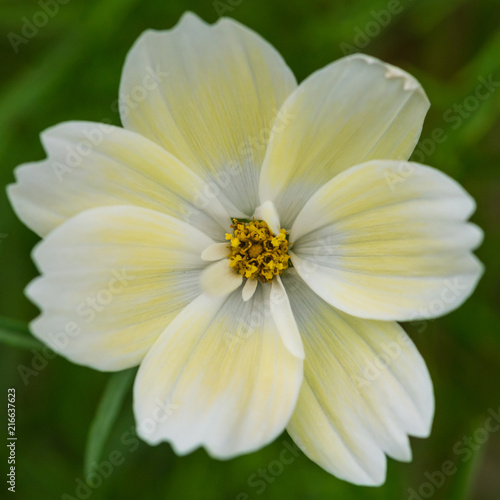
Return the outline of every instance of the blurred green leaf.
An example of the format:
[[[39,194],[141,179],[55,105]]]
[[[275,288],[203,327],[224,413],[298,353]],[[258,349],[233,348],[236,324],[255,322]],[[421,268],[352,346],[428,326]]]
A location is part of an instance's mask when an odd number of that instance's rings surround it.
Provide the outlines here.
[[[26,323],[25,323],[9,318],[1,316],[0,319],[0,342],[7,345],[24,349],[36,349],[40,348],[44,345],[32,336]]]
[[[127,370],[115,373],[111,375],[105,389],[89,431],[86,446],[84,462],[84,468],[85,476],[88,476],[94,463],[98,463],[103,449],[112,428],[117,418],[123,402],[131,386],[136,370],[137,369],[134,368]]]
[[[14,117],[18,117],[25,113],[30,113],[44,96],[54,91],[60,80],[69,72],[77,66],[84,54],[98,50],[99,44],[110,38],[116,30],[120,29],[120,19],[136,4],[138,0],[109,0],[102,2],[98,2],[90,11],[87,17],[75,25],[74,29],[70,30],[65,41],[56,45],[41,58],[39,62],[23,72],[9,84],[0,97],[0,152],[10,144],[9,136],[12,131],[11,123]]]

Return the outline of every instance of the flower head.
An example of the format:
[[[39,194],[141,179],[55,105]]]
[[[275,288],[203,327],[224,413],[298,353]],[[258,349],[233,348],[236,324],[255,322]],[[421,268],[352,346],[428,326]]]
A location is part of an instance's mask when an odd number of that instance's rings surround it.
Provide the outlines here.
[[[247,279],[260,279],[262,283],[268,283],[281,274],[287,269],[290,258],[288,251],[288,243],[285,230],[281,228],[278,234],[273,234],[266,222],[253,220],[247,223],[234,220],[230,227],[234,230],[233,234],[226,234],[226,239],[230,240],[230,247],[229,264],[234,270]]]
[[[139,435],[152,444],[168,440],[180,455],[203,445],[215,457],[226,458],[259,449],[286,429],[307,455],[330,473],[358,484],[380,484],[385,478],[386,454],[401,461],[412,458],[407,435],[428,436],[434,411],[432,384],[423,359],[397,321],[436,317],[456,308],[471,294],[483,270],[472,251],[481,243],[482,231],[467,221],[474,209],[474,201],[454,180],[430,167],[407,161],[418,139],[429,102],[419,83],[404,71],[365,55],[348,56],[314,73],[299,85],[279,54],[258,35],[228,18],[210,26],[188,13],[173,30],[144,32],[127,56],[120,87],[120,113],[124,128],[85,122],[62,123],[41,134],[48,159],[16,168],[17,181],[7,191],[19,218],[43,238],[32,255],[42,274],[27,287],[27,294],[43,311],[30,325],[34,334],[68,359],[101,370],[113,371],[139,365],[134,391],[134,409]]]

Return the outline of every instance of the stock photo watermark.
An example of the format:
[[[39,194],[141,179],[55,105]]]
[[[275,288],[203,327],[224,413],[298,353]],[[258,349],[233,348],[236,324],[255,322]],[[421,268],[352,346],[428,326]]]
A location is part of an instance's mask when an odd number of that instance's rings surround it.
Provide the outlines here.
[[[339,46],[345,56],[356,53],[368,46],[373,38],[377,37],[382,31],[386,27],[391,23],[394,17],[403,12],[406,3],[412,2],[409,0],[405,2],[397,0],[391,0],[387,3],[386,8],[378,11],[374,10],[370,11],[371,20],[365,23],[364,27],[356,26],[354,32],[352,43],[345,42],[341,42]]]
[[[458,472],[460,463],[465,463],[471,460],[477,450],[485,443],[489,440],[491,434],[500,431],[500,407],[497,409],[488,409],[488,415],[481,425],[474,430],[471,435],[465,435],[452,446],[453,458],[444,461],[438,469],[431,471],[425,471],[424,476],[425,480],[421,482],[419,486],[407,489],[408,495],[407,500],[427,500],[433,497],[436,492],[445,485],[448,479]]]
[[[215,200],[220,198],[231,184],[239,181],[245,172],[245,167],[243,162],[228,162],[222,170],[218,170],[204,185],[202,189],[197,191],[194,195],[191,205],[184,209],[183,220],[189,222],[197,215],[199,211],[205,209]],[[268,127],[263,127],[255,134],[249,136],[242,142],[238,145],[237,150],[242,157],[251,157],[256,153],[264,153],[272,136],[283,133],[297,115],[282,109],[274,109],[271,121]]]
[[[84,159],[90,157],[93,152],[102,144],[107,136],[115,131],[115,127],[109,123],[102,122],[94,124],[90,130],[83,130],[82,135],[86,138],[80,139],[75,145],[66,145],[65,148],[66,153],[64,157],[64,162],[53,160],[49,160],[52,169],[59,182],[63,181],[65,175],[71,173],[81,165]]]
[[[162,70],[159,64],[156,64],[155,69],[150,66],[145,66],[146,73],[143,77],[141,83],[136,85],[127,93],[121,93],[118,98],[111,105],[111,111],[119,113],[122,119],[127,118],[132,110],[136,109],[139,104],[147,99],[149,93],[157,89],[162,82],[169,76],[169,73]]]
[[[75,144],[65,144],[65,153],[63,161],[54,160],[49,158],[50,165],[58,181],[63,183],[66,175],[70,174],[80,167],[84,161],[90,158],[117,129],[112,123],[110,119],[104,118],[99,122],[91,123],[91,128],[83,129],[80,133],[84,136]],[[145,67],[145,73],[140,84],[135,85],[129,92],[120,94],[119,98],[111,103],[111,110],[115,113],[119,113],[122,120],[128,116],[135,109],[145,100],[152,91],[156,90],[169,74],[161,69],[160,65],[156,64],[154,68],[150,66]]]
[[[75,477],[75,488],[72,494],[64,493],[60,496],[61,500],[85,500],[91,497],[94,491],[98,489],[114,472],[118,468],[126,462],[127,457],[138,449],[141,441],[138,436],[136,428],[132,427],[130,429],[122,433],[119,440],[123,449],[115,449],[110,452],[105,459],[92,463],[90,472],[85,478],[79,477]],[[139,423],[137,427],[143,436],[147,436],[155,432],[157,426],[164,422],[173,415],[180,405],[176,403],[169,403],[156,399],[156,406],[150,417]]]
[[[397,361],[408,347],[413,345],[411,339],[405,332],[401,332],[396,341],[385,342],[379,347],[371,360],[366,363],[363,367],[361,376],[356,375],[352,376],[358,388],[368,387],[377,380],[380,376],[391,372],[391,365]]]
[[[125,269],[111,271],[110,275],[105,286],[97,290],[95,294],[90,295],[78,304],[75,310],[76,315],[82,319],[82,321],[68,321],[57,331],[49,333],[45,341],[48,345],[43,345],[40,349],[31,349],[32,357],[29,366],[22,364],[18,365],[17,370],[25,386],[27,386],[31,378],[36,376],[48,366],[50,360],[55,358],[57,355],[54,350],[61,352],[68,348],[72,339],[76,338],[85,332],[85,327],[91,324],[115,299],[135,279],[135,275],[131,274]]]
[[[15,53],[19,53],[21,45],[25,45],[29,43],[29,41],[36,37],[40,30],[48,24],[50,19],[54,18],[59,12],[62,5],[68,4],[71,0],[40,0],[36,3],[40,8],[29,17],[23,16],[21,19],[21,25],[18,32],[11,32],[6,35]]]
[[[443,112],[442,119],[444,123],[450,124],[450,129],[454,131],[460,128],[465,120],[469,119],[480,107],[482,103],[488,100],[496,91],[500,86],[500,81],[494,79],[494,75],[491,73],[485,77],[481,76],[477,77],[478,84],[473,91],[460,102],[454,104]],[[443,144],[450,136],[442,127],[435,127],[428,136],[419,141],[412,155],[412,161],[423,163],[434,153],[438,144]],[[387,182],[391,190],[395,189],[397,185],[414,175],[415,169],[411,163],[402,160],[399,164],[396,172],[390,169],[386,170],[384,174]]]
[[[293,463],[301,454],[299,447],[292,441],[284,440],[282,442],[282,449],[277,458],[269,462],[266,467],[260,467],[248,477],[247,482],[248,486],[253,490],[256,495],[262,494],[268,487],[270,485],[275,482],[276,478],[282,474],[287,466]],[[251,500],[251,494],[245,492],[241,492],[236,496],[235,500]]]
[[[7,462],[8,466],[7,479],[7,488],[9,492],[15,493],[16,483],[16,445],[17,441],[16,428],[16,393],[15,388],[7,388],[7,445],[8,453]]]
[[[223,16],[234,11],[236,7],[240,5],[244,0],[214,0],[212,4],[216,12],[219,17]]]

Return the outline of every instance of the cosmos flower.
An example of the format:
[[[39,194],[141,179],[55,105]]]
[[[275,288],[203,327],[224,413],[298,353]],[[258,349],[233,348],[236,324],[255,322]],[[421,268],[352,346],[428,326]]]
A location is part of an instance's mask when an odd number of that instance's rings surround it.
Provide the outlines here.
[[[209,26],[192,14],[186,14],[172,31],[145,31],[128,54],[120,83],[119,111],[124,128],[89,122],[65,122],[41,133],[48,159],[16,168],[17,182],[7,189],[18,218],[43,238],[32,254],[41,274],[27,287],[27,294],[42,312],[31,324],[33,334],[73,362],[110,372],[139,365],[134,388],[134,409],[139,435],[152,445],[167,440],[180,455],[202,446],[213,456],[224,459],[257,450],[287,430],[306,455],[330,473],[357,484],[375,485],[385,481],[386,455],[405,462],[412,459],[408,435],[424,437],[430,432],[434,408],[432,384],[425,363],[398,322],[435,317],[457,308],[472,292],[483,270],[472,251],[481,243],[482,231],[467,221],[474,209],[474,201],[454,180],[432,168],[407,161],[417,143],[429,102],[419,83],[405,71],[359,53],[339,60],[314,73],[299,85],[280,55],[258,35],[228,18]]]

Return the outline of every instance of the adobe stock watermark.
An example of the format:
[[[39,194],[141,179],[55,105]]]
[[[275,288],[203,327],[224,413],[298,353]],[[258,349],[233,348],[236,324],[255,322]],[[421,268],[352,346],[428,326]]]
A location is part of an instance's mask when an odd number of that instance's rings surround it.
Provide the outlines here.
[[[408,488],[408,495],[407,500],[427,500],[433,497],[436,492],[446,484],[447,480],[459,470],[457,463],[461,462],[466,463],[473,457],[475,452],[489,439],[491,434],[500,431],[500,407],[496,410],[490,408],[488,411],[488,416],[480,427],[476,428],[471,435],[465,435],[458,441],[454,445],[452,449],[454,455],[453,459],[446,460],[441,464],[440,468],[431,472],[427,471],[424,474],[425,479],[417,488]]]
[[[494,75],[491,72],[487,77],[479,76],[477,79],[479,83],[475,88],[473,92],[464,98],[461,102],[457,103],[445,110],[442,116],[442,120],[446,123],[451,124],[450,128],[454,131],[461,127],[465,120],[469,119],[480,107],[482,103],[489,99],[496,91],[500,86],[500,81],[494,79]],[[422,163],[435,152],[437,144],[442,144],[450,137],[442,127],[437,127],[430,132],[430,136],[419,141],[412,155],[412,161]],[[397,170],[388,169],[383,173],[392,192],[397,185],[409,178],[415,173],[415,167],[410,163],[402,160],[398,165]]]
[[[94,491],[98,489],[103,483],[107,479],[112,475],[114,471],[126,462],[127,456],[135,452],[140,447],[140,440],[136,430],[133,426],[131,429],[123,433],[120,437],[120,444],[125,447],[126,453],[118,449],[112,450],[105,459],[91,464],[91,472],[84,478],[79,477],[75,478],[75,489],[73,494],[65,493],[60,496],[61,500],[86,500],[90,498]],[[180,405],[175,403],[169,403],[156,399],[155,404],[156,406],[152,413],[151,417],[138,424],[141,431],[141,435],[146,437],[155,431],[158,425],[164,422],[173,415]]]
[[[288,300],[287,293],[280,288],[273,288],[269,295],[269,301],[256,301],[248,304],[253,306],[248,316],[247,315],[239,321],[235,331],[228,331],[226,328],[223,338],[229,349],[235,348],[239,345],[247,340],[267,322],[273,317],[276,307],[280,305],[286,300]],[[257,286],[264,287],[272,287],[271,283],[261,283]],[[290,292],[295,288],[288,286],[286,291]]]
[[[463,302],[464,295],[470,291],[470,286],[460,277],[456,277],[452,279],[443,279],[443,287],[438,296],[434,297],[426,306],[421,308],[417,311],[409,318],[408,322],[411,327],[417,330],[418,333],[423,333],[427,328],[429,322],[434,319],[421,319],[424,318],[433,318],[438,317],[444,314],[445,310],[449,310],[451,304]]]
[[[59,12],[61,4],[62,5],[68,4],[70,0],[38,0],[37,5],[41,8],[29,17],[23,16],[21,19],[21,26],[18,33],[12,32],[8,33],[7,37],[15,53],[19,53],[21,45],[25,45],[29,43],[29,41],[36,37],[40,30],[47,25],[50,19],[55,17]]]
[[[111,110],[116,113],[119,113],[122,120],[130,115],[131,110],[136,109],[141,102],[145,101],[150,93],[158,88],[163,81],[168,77],[170,73],[162,70],[159,63],[154,68],[148,65],[145,69],[145,73],[140,83],[136,85],[126,93],[120,93],[119,97],[111,103]]]
[[[111,275],[107,283],[107,286],[100,289],[93,295],[89,296],[77,306],[76,311],[78,316],[83,317],[86,324],[90,324],[96,317],[100,313],[110,304],[111,304],[116,296],[123,292],[126,287],[134,280],[136,276],[130,273],[130,271],[126,269],[121,269],[120,271],[116,270],[111,271]]]
[[[358,25],[354,29],[353,43],[341,42],[339,46],[345,56],[356,53],[365,48],[370,44],[371,40],[379,35],[383,29],[389,25],[392,21],[393,17],[401,13],[404,9],[403,3],[399,0],[389,0],[386,6],[386,8],[379,11],[371,10],[370,13],[372,19],[365,24],[361,29]],[[410,2],[412,0],[406,0]]]
[[[235,9],[235,8],[241,4],[243,0],[214,0],[212,4],[218,16],[221,17],[229,13],[232,13]]]
[[[82,321],[69,321],[58,331],[49,333],[48,338],[45,345],[39,349],[31,349],[32,356],[29,366],[22,364],[18,365],[17,370],[25,386],[29,384],[31,378],[36,376],[48,366],[50,360],[57,356],[56,352],[64,351],[70,344],[71,340],[81,335],[84,330],[85,325],[90,325],[96,318],[101,313],[115,300],[115,297],[121,293],[135,277],[123,268],[121,271],[116,270],[112,270],[106,286],[98,290],[77,305],[75,312],[78,317],[82,318]]]
[[[364,365],[361,376],[354,375],[353,378],[358,388],[368,387],[380,377],[384,373],[390,373],[391,365],[400,358],[406,346],[414,346],[410,338],[405,332],[401,332],[398,336],[397,340],[382,343],[380,347],[373,353],[376,353],[374,357]]]
[[[102,118],[101,122],[95,122],[91,127],[80,131],[83,138],[74,144],[65,144],[65,155],[63,161],[59,161],[49,158],[50,165],[55,175],[59,182],[63,182],[65,175],[72,173],[81,166],[83,161],[91,156],[104,142],[111,134],[116,133],[117,128],[111,124],[111,120]],[[111,110],[116,113],[120,113],[122,119],[126,118],[130,113],[134,109],[148,97],[149,93],[158,88],[159,86],[170,73],[162,71],[158,63],[155,68],[148,66],[140,84],[135,85],[127,94],[121,94],[118,99],[111,103]]]
[[[256,495],[262,494],[267,488],[271,484],[282,474],[286,466],[292,464],[301,453],[299,448],[293,441],[283,440],[282,445],[283,447],[278,456],[278,458],[269,462],[266,467],[259,468],[247,478],[247,482],[248,486],[253,489]],[[241,492],[236,496],[236,500],[251,500],[251,495],[245,492]]]
[[[425,331],[430,320],[425,318],[433,318],[441,316],[455,304],[457,305],[463,302],[466,294],[470,293],[470,285],[464,277],[458,276],[451,278],[442,278],[441,286],[435,290],[434,296],[427,302],[414,310],[407,320],[410,325],[420,333]],[[304,279],[313,279],[314,274],[320,271],[323,265],[327,265],[331,259],[343,255],[338,250],[338,246],[341,239],[341,234],[337,232],[336,236],[328,235],[320,239],[312,254],[302,261],[301,266],[301,274]],[[368,373],[366,379],[368,380],[373,376]],[[380,360],[378,364],[382,366],[384,361]]]
[[[243,163],[233,162],[228,162],[223,170],[217,171],[210,179],[206,181],[202,189],[197,191],[194,195],[191,206],[184,209],[183,218],[186,222],[190,222],[194,216],[196,216],[200,210],[206,209],[213,201],[224,196],[224,192],[233,182],[237,182],[239,177],[244,173],[244,167]],[[266,149],[272,135],[276,135],[282,133],[291,122],[296,115],[285,110],[281,109],[274,109],[271,124],[267,127],[263,127],[256,133],[249,136],[237,146],[237,150],[242,158],[253,157],[256,152],[263,153]]]
[[[244,142],[240,144],[238,150],[244,155],[250,155],[255,151],[265,151],[272,136],[281,134],[288,126],[292,120],[296,118],[296,114],[288,112],[285,108],[277,109],[273,109],[273,117],[270,126],[261,128],[258,133],[255,134],[246,138]]]
[[[333,234],[328,234],[318,240],[314,248],[313,252],[308,254],[306,258],[303,258],[300,267],[300,274],[304,280],[310,279],[314,279],[314,275],[319,271],[323,264],[327,265],[331,259],[339,256],[338,246],[340,242],[340,233]]]
[[[102,121],[103,122],[93,124],[92,128],[86,129],[82,131],[83,138],[79,140],[76,144],[66,144],[65,151],[64,163],[50,158],[50,154],[48,160],[53,171],[59,182],[63,182],[65,174],[70,174],[82,164],[83,160],[91,156],[95,149],[99,147],[110,134],[114,132],[115,127],[109,123]]]

